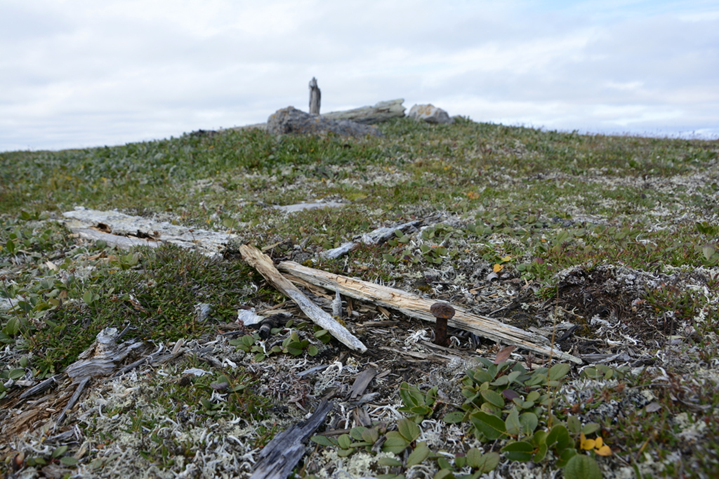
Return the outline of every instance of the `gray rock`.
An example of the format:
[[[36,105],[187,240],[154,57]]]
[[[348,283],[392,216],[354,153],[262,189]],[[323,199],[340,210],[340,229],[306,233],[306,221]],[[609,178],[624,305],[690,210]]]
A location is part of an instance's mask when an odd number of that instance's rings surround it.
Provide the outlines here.
[[[270,116],[267,123],[267,130],[273,134],[310,134],[321,135],[332,133],[343,136],[347,136],[362,137],[367,135],[374,136],[381,136],[381,133],[375,128],[368,125],[364,125],[348,120],[334,120],[315,115],[311,115],[296,109],[292,106],[279,110]]]
[[[418,121],[423,121],[434,124],[453,123],[453,119],[449,117],[448,113],[443,109],[436,107],[431,104],[425,105],[414,105],[410,110],[408,116]]]
[[[398,99],[394,100],[384,101],[378,103],[373,106],[367,106],[354,109],[323,114],[322,116],[329,119],[338,120],[350,120],[358,123],[367,124],[373,124],[387,121],[391,119],[404,117],[405,108],[402,104],[405,99]]]

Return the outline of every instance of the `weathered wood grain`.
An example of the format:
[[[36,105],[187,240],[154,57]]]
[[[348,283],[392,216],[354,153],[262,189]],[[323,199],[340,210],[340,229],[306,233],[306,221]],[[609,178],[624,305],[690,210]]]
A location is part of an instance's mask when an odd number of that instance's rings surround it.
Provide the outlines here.
[[[408,316],[435,323],[435,318],[430,312],[430,307],[436,301],[423,298],[417,295],[400,290],[303,266],[291,261],[286,261],[278,265],[279,269],[300,279],[333,291],[338,291],[343,295],[397,310]],[[545,355],[579,364],[583,363],[581,359],[551,347],[547,338],[503,323],[494,319],[474,314],[459,306],[454,306],[457,314],[447,322],[449,326],[471,332],[477,335],[500,343],[511,344]]]
[[[315,323],[327,331],[348,347],[362,353],[367,350],[366,346],[343,326],[308,298],[290,281],[286,278],[275,268],[271,259],[254,246],[242,245],[239,250],[245,261],[253,267],[272,285],[295,302],[306,315]]]

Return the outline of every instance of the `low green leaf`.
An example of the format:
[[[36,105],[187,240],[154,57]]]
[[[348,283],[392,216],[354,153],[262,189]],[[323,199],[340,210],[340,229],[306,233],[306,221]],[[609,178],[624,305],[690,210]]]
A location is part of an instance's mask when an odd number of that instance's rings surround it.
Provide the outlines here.
[[[311,356],[316,356],[319,352],[318,348],[316,346],[312,345],[310,345],[307,349],[308,354]]]
[[[347,449],[338,449],[336,452],[337,456],[342,457],[346,457],[350,455],[354,452],[354,449],[349,448]]]
[[[477,467],[477,473],[480,475],[490,472],[496,468],[500,460],[500,455],[495,452],[489,452],[482,456]]]
[[[488,402],[498,408],[503,408],[505,404],[505,401],[502,395],[492,390],[485,390],[481,391],[482,397]]]
[[[456,411],[456,412],[449,413],[445,415],[443,419],[445,423],[452,424],[454,424],[462,422],[464,418],[465,413],[463,412]]]
[[[532,438],[532,443],[536,445],[546,444],[548,432],[543,430],[539,430],[534,432],[534,434]]]
[[[4,333],[11,337],[17,335],[20,329],[20,320],[17,318],[10,318],[5,325],[3,329]]]
[[[94,297],[92,291],[88,290],[83,295],[83,300],[86,304],[90,305],[93,303]]]
[[[383,444],[382,449],[383,452],[391,452],[397,454],[401,453],[409,445],[409,441],[405,439],[396,431],[391,431],[386,434],[387,438]]]
[[[18,369],[13,369],[9,371],[8,376],[9,379],[16,380],[22,378],[25,374],[25,370],[21,368],[16,368]]]
[[[521,424],[519,420],[519,414],[517,408],[512,408],[510,412],[505,420],[505,425],[507,434],[514,436],[519,435],[521,431]]]
[[[309,439],[317,444],[328,447],[336,446],[337,444],[332,442],[330,438],[329,438],[325,436],[317,435],[312,437]]]
[[[58,447],[54,449],[51,455],[52,458],[56,458],[61,456],[63,454],[68,450],[68,446],[64,445]]]
[[[716,251],[715,247],[712,245],[709,244],[702,246],[702,252],[704,256],[707,261],[711,260],[711,259]]]
[[[396,458],[385,456],[378,458],[377,463],[382,466],[393,467],[402,466],[402,462]]]
[[[407,459],[406,466],[408,468],[421,463],[428,457],[431,451],[430,450],[425,442],[419,442]]]
[[[567,462],[564,468],[564,477],[567,479],[602,479],[602,474],[595,459],[589,456],[577,454],[572,457]]]
[[[382,256],[384,260],[390,263],[394,263],[393,264],[398,262],[398,259],[394,256],[390,254],[383,254]]]
[[[351,437],[347,434],[341,434],[337,439],[339,447],[346,449],[350,447],[352,442]]]
[[[430,407],[426,406],[417,406],[410,408],[410,412],[413,414],[420,416],[425,416],[431,414],[433,410]]]
[[[470,420],[476,429],[486,436],[490,440],[495,440],[501,437],[505,434],[506,430],[505,422],[500,418],[492,414],[489,414],[483,411],[477,411],[470,415]]]
[[[61,463],[68,466],[72,466],[77,465],[79,461],[75,457],[69,456],[65,456],[60,459]]]
[[[469,467],[473,468],[477,468],[480,466],[483,455],[479,449],[475,448],[470,448],[467,452],[465,457],[466,463]]]
[[[519,420],[521,427],[521,433],[528,436],[534,432],[538,425],[538,418],[536,414],[530,412],[526,412],[519,415]]]
[[[602,427],[597,423],[586,423],[588,424],[584,425],[581,432],[587,435],[591,434],[599,430]]]
[[[548,446],[544,443],[542,444],[541,444],[537,447],[537,451],[532,458],[533,462],[537,463],[541,463],[544,459],[545,458],[548,451]]]
[[[575,416],[569,416],[567,420],[567,427],[570,433],[576,435],[580,433],[581,429],[581,423],[577,417]]]
[[[363,426],[356,426],[351,429],[349,434],[352,438],[358,441],[362,441],[363,439],[362,435],[363,433],[367,428]]]
[[[543,374],[537,374],[535,370],[535,373],[530,379],[525,382],[525,386],[538,386],[545,385],[547,382],[547,376]]]
[[[494,378],[486,371],[480,368],[475,369],[475,370],[467,372],[468,376],[477,384],[481,384],[485,382],[491,382]]]
[[[363,440],[368,443],[373,444],[379,439],[379,434],[377,429],[375,428],[369,428],[371,429],[366,429],[361,433],[362,439]]]
[[[503,386],[509,384],[510,381],[507,375],[498,378],[494,381],[490,383],[493,386]]]
[[[558,424],[553,427],[548,434],[546,439],[546,443],[549,448],[554,450],[558,454],[560,454],[568,447],[570,440],[569,432],[565,426],[561,424]]]
[[[550,368],[548,376],[551,381],[557,381],[565,377],[569,372],[571,368],[570,364],[564,363],[560,363],[554,365]]]
[[[399,420],[397,424],[399,433],[409,442],[413,441],[419,436],[421,432],[419,428],[414,421],[404,418]]]
[[[570,460],[578,454],[574,448],[570,447],[564,450],[559,456],[559,460],[557,462],[557,467],[564,468],[568,462]]]
[[[456,477],[455,476],[451,469],[447,468],[441,468],[433,477],[433,479],[453,479]]]
[[[481,411],[494,415],[498,417],[501,415],[502,410],[488,402],[483,402],[480,408]]]
[[[507,445],[500,450],[505,453],[507,458],[510,460],[524,462],[530,461],[534,452],[534,447],[530,443],[522,441],[514,442]]]

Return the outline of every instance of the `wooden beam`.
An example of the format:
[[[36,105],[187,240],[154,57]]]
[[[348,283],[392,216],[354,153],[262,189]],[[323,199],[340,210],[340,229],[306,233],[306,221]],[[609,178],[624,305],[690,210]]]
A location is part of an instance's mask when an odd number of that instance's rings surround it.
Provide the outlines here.
[[[271,259],[255,247],[247,245],[240,245],[240,252],[244,260],[253,267],[272,285],[295,302],[306,315],[314,322],[327,331],[349,348],[363,353],[367,350],[366,346],[343,326],[308,298],[275,268]]]
[[[436,301],[423,298],[417,295],[400,290],[303,266],[292,261],[286,261],[278,264],[279,269],[300,279],[347,296],[397,310],[408,316],[435,323],[435,318],[430,312],[430,307]],[[474,314],[459,306],[452,305],[456,311],[454,317],[447,322],[449,326],[471,332],[479,336],[501,343],[517,345],[519,347],[559,359],[566,360],[579,364],[583,364],[582,360],[551,346],[547,338],[503,323],[495,319]]]
[[[335,120],[348,120],[364,124],[375,124],[395,118],[404,117],[405,107],[402,106],[404,99],[398,99],[394,100],[384,101],[378,103],[373,106],[367,106],[350,110],[331,112],[322,115],[322,117]]]

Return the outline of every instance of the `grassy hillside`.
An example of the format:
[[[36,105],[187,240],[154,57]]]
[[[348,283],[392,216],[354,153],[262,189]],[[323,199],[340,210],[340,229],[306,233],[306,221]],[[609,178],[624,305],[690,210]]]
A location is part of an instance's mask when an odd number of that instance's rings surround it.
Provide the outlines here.
[[[574,417],[599,426],[590,436],[602,436],[614,454],[601,458],[575,434],[579,452],[595,458],[605,476],[621,473],[667,477],[714,477],[719,443],[717,325],[719,314],[719,141],[585,135],[480,123],[460,119],[451,125],[429,125],[403,119],[380,125],[383,138],[272,136],[261,130],[198,132],[167,140],[76,150],[0,153],[0,341],[6,347],[0,359],[0,419],[11,425],[9,411],[32,407],[18,398],[26,385],[64,371],[105,327],[130,328],[127,338],[168,346],[179,340],[207,344],[236,319],[238,307],[272,307],[285,299],[237,256],[236,248],[241,242],[266,247],[271,257],[311,263],[316,268],[387,284],[432,298],[449,301],[523,328],[550,328],[564,322],[576,326],[560,347],[586,358],[591,376],[574,368],[536,413],[542,427]],[[190,354],[137,384],[140,389],[166,388],[161,413],[143,415],[140,406],[114,404],[104,413],[128,419],[122,430],[157,435],[162,417],[180,423],[181,404],[199,408],[199,422],[240,417],[256,424],[243,452],[265,445],[287,420],[305,413],[286,402],[299,394],[308,408],[322,395],[276,389],[265,368],[285,368],[293,358],[279,353],[257,362],[237,344],[218,339],[225,349],[244,359],[238,368],[211,366],[214,376],[243,386],[222,403],[213,394],[209,379],[198,377],[191,392],[168,382],[202,361]],[[120,432],[102,424],[97,414],[80,409],[67,423],[80,425],[86,445],[58,440],[39,454],[37,433],[53,416],[0,432],[21,438],[0,448],[0,471],[56,466],[66,473],[133,473],[130,457],[142,457],[142,467],[156,467],[158,476],[184,471],[200,453],[210,454],[211,444],[188,437],[137,443],[120,441]],[[89,243],[72,236],[58,220],[76,206],[121,212],[237,235],[220,260],[175,247],[121,251],[102,243]],[[413,384],[440,388],[463,379],[445,368],[434,380],[387,352],[362,358],[334,342],[319,346],[320,355],[295,358],[325,365],[352,357],[357,365],[382,364]],[[316,254],[379,227],[434,217],[434,223],[379,245],[365,245],[338,260],[322,260]],[[445,390],[444,408],[418,418],[441,423],[443,412],[466,412],[462,439],[448,451],[463,456],[471,447],[514,456],[474,430],[465,398]],[[297,474],[331,475],[339,460],[321,452],[351,450],[334,444],[314,448]],[[356,325],[358,335],[376,346],[399,347],[411,332],[428,326],[391,311],[386,319],[402,322],[400,337],[381,339]],[[466,359],[483,356],[493,360],[499,348],[487,341],[457,333],[456,353]],[[433,474],[482,472],[456,460],[445,467],[424,435],[432,451],[421,465]],[[273,206],[320,201],[341,202],[345,206],[286,214]],[[603,404],[626,404],[629,391],[649,391],[647,404],[602,414]],[[400,453],[401,467],[371,459],[371,474],[416,474]],[[197,301],[213,305],[210,320],[197,320]],[[345,319],[351,328],[378,310],[368,304],[362,314]],[[564,465],[549,457],[532,457],[548,471]],[[387,385],[387,404],[403,404],[398,390]],[[590,397],[579,393],[589,380],[598,380]],[[520,351],[511,360],[531,365],[533,359]],[[312,339],[312,328],[306,323],[295,332]],[[227,465],[211,473],[246,474]],[[293,330],[279,328],[277,338],[289,337]],[[522,433],[502,437],[522,443]]]

